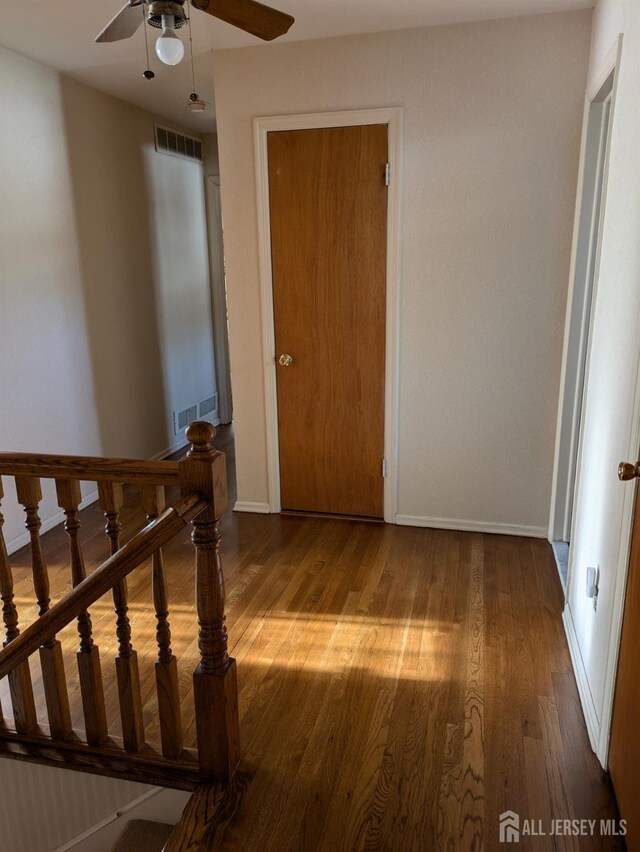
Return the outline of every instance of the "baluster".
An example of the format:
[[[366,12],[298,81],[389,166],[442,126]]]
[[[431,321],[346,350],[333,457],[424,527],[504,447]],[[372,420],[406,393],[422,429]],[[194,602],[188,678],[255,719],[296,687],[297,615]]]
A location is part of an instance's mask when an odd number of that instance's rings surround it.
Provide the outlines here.
[[[86,610],[78,616],[77,623],[79,638],[79,649],[77,653],[77,659],[87,743],[97,747],[108,740],[108,734],[99,651],[93,640],[91,618]],[[87,577],[83,555],[79,539],[80,524],[78,515],[81,498],[80,482],[76,480],[56,480],[58,504],[65,514],[65,529],[68,535],[72,582],[74,588]]]
[[[171,647],[171,633],[168,617],[168,596],[162,550],[160,549],[152,556],[152,579],[153,597],[157,623],[156,634],[158,650],[158,658],[155,665],[156,682],[161,733],[162,750],[165,757],[178,757],[183,749],[183,738],[181,721],[177,663]],[[149,521],[158,517],[165,507],[165,493],[163,487],[142,486],[142,505]]]
[[[126,578],[115,585],[112,591],[116,616],[116,633],[118,641],[118,655],[115,659],[124,747],[128,752],[138,752],[145,742],[140,684],[137,654],[131,644],[131,629],[128,614],[128,595]],[[110,541],[111,555],[119,551],[121,527],[119,515],[124,503],[122,485],[108,482],[99,482],[99,501],[106,520],[105,532]]]
[[[37,726],[37,718],[30,671],[29,664],[26,660],[16,667],[8,676],[11,700],[13,711],[15,728],[18,733],[31,733]],[[2,611],[5,634],[4,647],[19,635],[18,618],[17,609],[14,602],[14,593],[13,578],[3,535],[4,517],[0,510],[0,590],[3,606]],[[4,495],[2,482],[0,478],[0,504]]]
[[[192,540],[196,551],[196,599],[199,627],[200,660],[193,677],[197,736],[200,771],[205,776],[227,780],[236,769],[240,754],[236,662],[228,656],[225,608],[224,580],[219,552],[220,540],[219,521],[227,505],[225,456],[211,447],[216,431],[208,422],[195,422],[188,427],[186,434],[191,446],[185,459],[180,462],[181,490],[184,495],[197,493],[210,504],[193,522]]]
[[[40,647],[40,658],[45,696],[52,739],[66,739],[72,734],[72,727],[61,643],[55,638]],[[40,616],[48,611],[50,603],[50,591],[48,573],[41,544],[40,533],[41,521],[39,515],[39,505],[42,499],[42,493],[39,479],[26,476],[16,476],[15,480],[18,500],[22,505],[26,514],[25,524],[30,536],[33,580]]]

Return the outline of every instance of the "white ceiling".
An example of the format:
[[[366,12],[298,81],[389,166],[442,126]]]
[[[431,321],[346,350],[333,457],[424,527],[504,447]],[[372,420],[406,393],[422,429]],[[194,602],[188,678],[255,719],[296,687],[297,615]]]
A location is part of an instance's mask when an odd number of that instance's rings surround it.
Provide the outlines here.
[[[142,77],[145,66],[143,27],[130,40],[112,44],[95,44],[93,39],[123,4],[123,0],[15,0],[2,9],[0,44],[64,72],[97,88],[201,132],[211,132],[215,127],[213,108],[213,84],[206,54],[211,49],[247,46],[264,43],[197,10],[193,11],[193,36],[196,59],[197,90],[210,105],[204,115],[191,115],[186,107],[187,98],[192,89],[190,68],[187,59],[178,68],[167,68],[156,60],[152,47],[158,31],[149,29],[152,66],[157,78],[149,82]],[[296,22],[283,41],[291,41],[541,13],[590,8],[596,0],[266,0],[295,16]]]

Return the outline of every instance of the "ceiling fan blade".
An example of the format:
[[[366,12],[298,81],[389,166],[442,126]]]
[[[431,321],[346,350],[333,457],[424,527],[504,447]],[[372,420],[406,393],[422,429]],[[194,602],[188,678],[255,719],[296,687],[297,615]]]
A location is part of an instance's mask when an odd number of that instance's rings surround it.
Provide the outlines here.
[[[96,37],[95,42],[99,43],[104,42],[113,42],[126,39],[133,35],[143,21],[143,15],[140,8],[142,4],[142,0],[131,3],[127,3],[115,16],[98,36]]]
[[[218,18],[266,41],[270,41],[285,34],[294,22],[294,18],[287,14],[271,8],[253,0],[192,0],[192,5],[198,9]]]

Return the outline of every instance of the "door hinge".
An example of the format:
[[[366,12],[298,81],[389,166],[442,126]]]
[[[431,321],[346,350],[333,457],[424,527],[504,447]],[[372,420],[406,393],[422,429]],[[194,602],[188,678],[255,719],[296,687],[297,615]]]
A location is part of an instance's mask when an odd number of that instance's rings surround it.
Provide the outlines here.
[[[387,469],[388,471],[387,465],[387,461],[384,457],[382,460],[382,477],[385,478],[387,477]]]
[[[391,167],[389,162],[385,166],[385,186],[389,187],[390,186],[391,176]]]

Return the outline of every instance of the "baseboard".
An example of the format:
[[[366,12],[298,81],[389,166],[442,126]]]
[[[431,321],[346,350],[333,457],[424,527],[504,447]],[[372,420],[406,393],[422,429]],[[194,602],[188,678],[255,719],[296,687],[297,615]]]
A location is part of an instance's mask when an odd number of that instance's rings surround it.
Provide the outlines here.
[[[25,546],[29,544],[30,540],[30,534],[26,532],[6,543],[8,555],[14,554]],[[40,533],[44,534],[64,522],[65,518],[64,512],[61,510],[42,522]],[[98,491],[96,488],[84,498],[79,505],[79,509],[83,509],[96,502],[98,498]]]
[[[54,852],[68,852],[72,850],[79,852],[101,852],[112,847],[128,821],[134,819],[142,819],[176,825],[191,795],[192,794],[174,790],[159,788],[151,788],[123,806],[119,810],[103,819],[98,823],[57,848]]]
[[[444,518],[403,515],[396,515],[396,524],[400,525],[409,526],[472,532],[540,538],[547,538],[548,531],[546,527],[515,525]]]
[[[233,511],[243,513],[270,514],[270,508],[268,503],[237,501],[233,507]]]
[[[151,457],[149,460],[151,461],[164,460],[175,453],[189,446],[189,442],[182,436],[177,442]]]
[[[600,734],[600,724],[588,681],[581,652],[579,646],[570,608],[567,603],[563,612],[563,622],[568,643],[571,660],[591,746],[596,755]]]
[[[544,527],[522,526],[466,521],[454,519],[432,518],[418,516],[396,515],[396,521],[398,525],[456,530],[463,531],[542,538],[546,538],[548,530]],[[268,503],[241,501],[237,501],[234,507],[234,511],[244,513],[270,514],[270,508]]]

